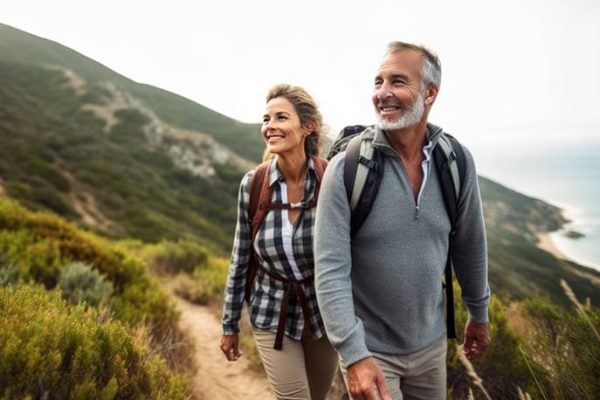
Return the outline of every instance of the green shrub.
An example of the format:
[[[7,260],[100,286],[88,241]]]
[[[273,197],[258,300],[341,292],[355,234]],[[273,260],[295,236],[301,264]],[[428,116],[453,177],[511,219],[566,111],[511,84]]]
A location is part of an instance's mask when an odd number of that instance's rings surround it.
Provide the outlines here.
[[[491,344],[482,358],[473,361],[473,365],[478,375],[482,378],[484,386],[493,399],[507,399],[518,398],[518,387],[536,398],[541,394],[535,380],[547,383],[547,375],[538,363],[525,359],[521,349],[525,341],[523,337],[517,334],[507,321],[507,307],[497,296],[492,296],[489,307],[489,311]],[[468,397],[468,391],[473,385],[473,381],[459,361],[455,344],[463,344],[463,331],[467,318],[467,310],[461,300],[458,284],[454,281],[455,298],[456,332],[458,337],[456,341],[449,341],[448,354],[448,381],[452,399],[463,399]],[[532,376],[532,370],[536,376]],[[479,389],[473,389],[476,393]]]
[[[0,287],[3,287],[15,284],[19,281],[19,276],[18,271],[15,266],[7,262],[4,254],[0,251]]]
[[[160,341],[172,330],[177,319],[177,312],[146,267],[140,260],[125,253],[112,249],[109,243],[96,236],[81,230],[57,216],[48,213],[27,211],[13,202],[0,198],[0,254],[3,254],[6,264],[13,265],[20,281],[42,283],[48,290],[57,286],[62,266],[74,262],[80,262],[92,265],[108,281],[113,285],[113,294],[109,305],[117,318],[132,325],[144,323],[151,327],[153,337]]]
[[[176,294],[185,299],[197,304],[221,303],[223,291],[227,275],[228,262],[226,259],[210,257],[206,266],[196,268],[191,276],[187,274],[182,273],[177,276],[174,289]]]
[[[85,303],[94,306],[107,302],[113,291],[113,287],[111,283],[105,280],[103,276],[89,265],[79,262],[74,262],[62,268],[60,274],[58,285],[62,292],[64,297],[76,304],[81,303]]]
[[[57,291],[47,292],[41,288],[23,285],[15,288],[0,288],[0,370],[0,397],[4,399],[31,398],[90,399],[185,399],[186,382],[184,377],[171,372],[162,358],[149,350],[146,336],[140,331],[133,335],[118,321],[101,321],[99,314],[93,309],[70,305],[62,299]]]
[[[158,244],[146,246],[141,255],[148,263],[155,272],[161,274],[175,274],[179,272],[192,273],[195,269],[205,267],[209,257],[209,252],[205,247],[193,242],[185,240],[181,240],[177,242],[162,241]]]

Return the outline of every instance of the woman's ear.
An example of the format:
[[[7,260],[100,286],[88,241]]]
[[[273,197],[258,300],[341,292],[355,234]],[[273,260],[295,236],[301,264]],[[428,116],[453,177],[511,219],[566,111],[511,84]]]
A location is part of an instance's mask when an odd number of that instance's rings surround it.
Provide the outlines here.
[[[314,130],[315,129],[315,125],[314,121],[309,121],[304,124],[304,135],[307,136],[311,134]]]

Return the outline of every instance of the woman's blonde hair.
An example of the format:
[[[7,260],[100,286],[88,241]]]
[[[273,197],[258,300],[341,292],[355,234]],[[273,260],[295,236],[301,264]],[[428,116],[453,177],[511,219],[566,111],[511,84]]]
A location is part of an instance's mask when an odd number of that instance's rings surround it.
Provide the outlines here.
[[[277,84],[270,89],[266,98],[267,103],[271,100],[280,97],[287,99],[294,107],[299,117],[301,126],[305,126],[309,122],[314,122],[314,128],[307,137],[305,141],[305,151],[308,157],[319,155],[321,143],[321,136],[323,133],[323,125],[322,116],[314,99],[310,96],[306,90],[298,86],[286,84]],[[265,152],[263,159],[268,159],[269,152]]]

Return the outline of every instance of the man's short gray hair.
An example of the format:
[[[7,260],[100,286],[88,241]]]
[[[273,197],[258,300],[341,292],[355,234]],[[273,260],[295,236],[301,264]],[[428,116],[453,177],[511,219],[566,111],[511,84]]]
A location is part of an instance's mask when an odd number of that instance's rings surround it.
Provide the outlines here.
[[[441,84],[441,62],[435,53],[423,46],[416,45],[409,43],[399,41],[395,41],[388,44],[386,55],[403,50],[413,50],[421,53],[423,57],[423,63],[421,72],[422,78],[422,86],[425,88],[430,85],[434,85],[439,88]]]

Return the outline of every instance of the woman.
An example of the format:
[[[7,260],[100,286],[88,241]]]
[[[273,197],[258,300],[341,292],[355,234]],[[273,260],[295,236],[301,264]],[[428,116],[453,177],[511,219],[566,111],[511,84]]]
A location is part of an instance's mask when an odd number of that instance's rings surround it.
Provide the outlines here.
[[[223,311],[223,334],[220,347],[229,361],[236,361],[241,355],[238,336],[242,305],[247,291],[248,308],[254,337],[270,383],[277,399],[301,399],[318,400],[325,399],[336,371],[338,356],[327,340],[316,300],[313,277],[314,263],[312,242],[316,199],[318,192],[320,176],[326,162],[318,157],[322,118],[314,100],[303,88],[280,83],[269,91],[261,132],[266,144],[267,161],[244,176],[240,184],[236,233],[226,287]],[[257,185],[251,177],[261,169],[266,171],[262,190],[270,190],[270,206],[253,238],[249,215],[250,185]],[[252,255],[256,262],[256,277],[249,273]]]

